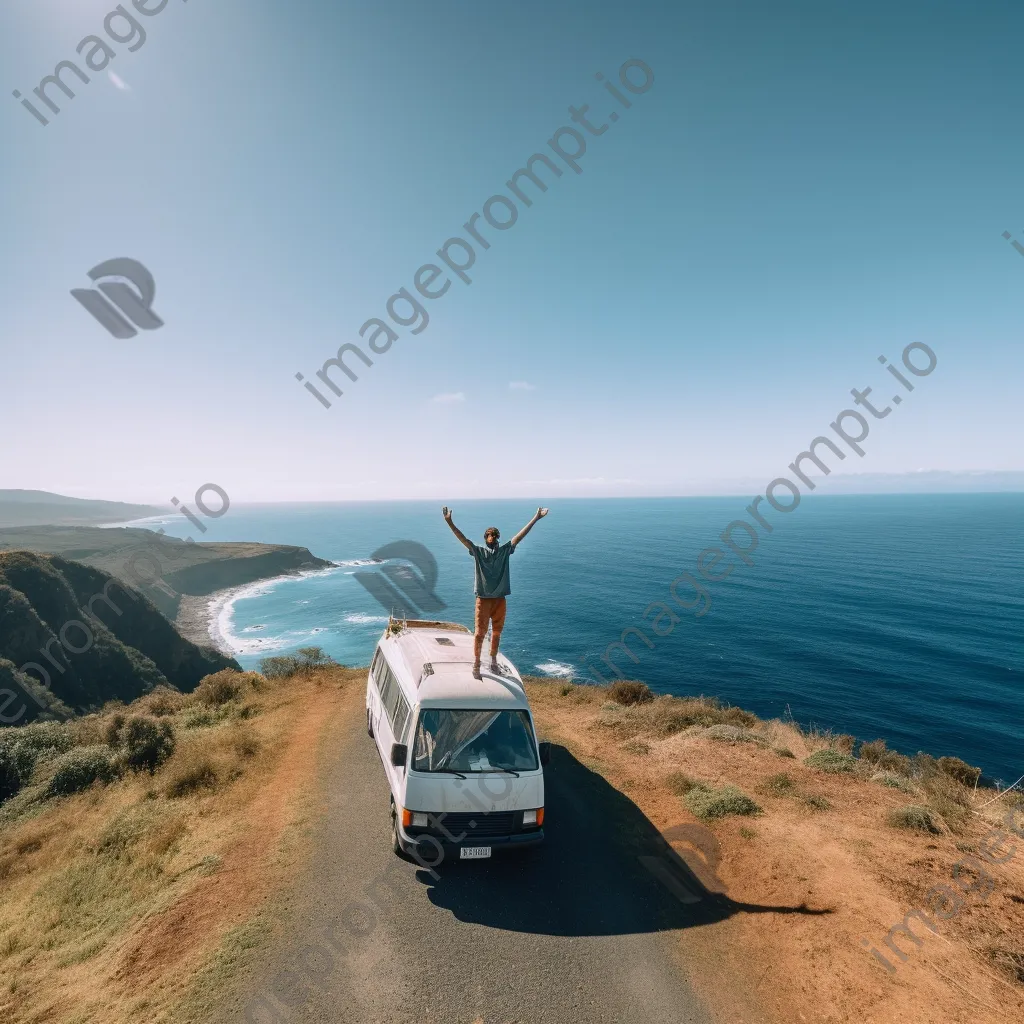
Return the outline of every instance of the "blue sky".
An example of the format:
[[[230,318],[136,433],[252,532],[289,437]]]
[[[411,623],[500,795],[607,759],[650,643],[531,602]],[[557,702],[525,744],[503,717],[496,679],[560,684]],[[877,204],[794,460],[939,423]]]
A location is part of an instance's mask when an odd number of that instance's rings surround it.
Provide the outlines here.
[[[1001,236],[1005,229],[1024,242],[1024,147],[1019,43],[1024,17],[1020,4],[753,2],[370,3],[173,0],[142,23],[148,38],[135,52],[113,41],[115,81],[97,72],[44,128],[10,94],[31,90],[89,34],[101,33],[113,0],[8,0],[0,14],[0,62],[8,101],[0,106],[0,213],[6,257],[0,283],[0,342],[4,360],[2,485],[117,499],[163,501],[213,479],[237,501],[352,498],[684,494],[735,478],[772,479],[851,402],[851,387],[899,388],[876,361],[923,341],[938,354],[938,367],[839,469],[881,474],[933,470],[1023,470],[1024,260]],[[558,180],[477,256],[472,280],[427,303],[431,323],[415,337],[407,331],[326,410],[293,377],[314,372],[416,274],[508,178],[587,102],[594,123],[622,114]],[[114,340],[69,296],[97,263],[124,255],[152,270],[163,329]],[[623,110],[597,80],[634,57],[650,65],[655,84]]]

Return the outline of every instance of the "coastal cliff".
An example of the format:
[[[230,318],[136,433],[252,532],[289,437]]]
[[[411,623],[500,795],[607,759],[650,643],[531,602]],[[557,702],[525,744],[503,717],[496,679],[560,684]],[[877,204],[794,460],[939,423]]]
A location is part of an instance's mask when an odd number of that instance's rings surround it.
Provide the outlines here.
[[[0,529],[0,551],[15,549],[62,556],[106,572],[141,592],[172,622],[177,618],[184,598],[207,596],[219,591],[278,576],[330,567],[333,563],[316,557],[304,547],[243,542],[190,543],[145,529],[41,526],[29,528]]]

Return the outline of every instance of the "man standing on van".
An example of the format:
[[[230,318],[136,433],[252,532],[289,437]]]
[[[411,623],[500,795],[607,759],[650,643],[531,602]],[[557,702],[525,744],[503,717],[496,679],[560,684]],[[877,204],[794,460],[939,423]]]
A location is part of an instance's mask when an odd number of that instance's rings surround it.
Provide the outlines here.
[[[511,541],[501,545],[499,530],[495,527],[488,527],[484,533],[485,546],[474,545],[454,524],[451,509],[444,507],[441,514],[459,541],[467,548],[475,562],[475,592],[476,597],[473,676],[480,679],[481,652],[488,625],[491,624],[490,665],[491,671],[498,672],[497,654],[506,615],[506,596],[510,593],[509,558],[519,544],[537,522],[549,513],[547,508],[539,508],[533,518]]]

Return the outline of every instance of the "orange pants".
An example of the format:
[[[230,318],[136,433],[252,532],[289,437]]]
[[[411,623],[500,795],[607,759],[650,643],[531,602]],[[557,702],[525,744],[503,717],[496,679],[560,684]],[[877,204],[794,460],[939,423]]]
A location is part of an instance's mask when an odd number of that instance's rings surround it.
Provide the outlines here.
[[[491,658],[497,656],[501,633],[505,624],[506,612],[506,597],[490,598],[483,598],[477,597],[475,611],[475,640],[474,645],[475,657],[479,660],[485,635],[489,623],[492,631],[490,648]]]

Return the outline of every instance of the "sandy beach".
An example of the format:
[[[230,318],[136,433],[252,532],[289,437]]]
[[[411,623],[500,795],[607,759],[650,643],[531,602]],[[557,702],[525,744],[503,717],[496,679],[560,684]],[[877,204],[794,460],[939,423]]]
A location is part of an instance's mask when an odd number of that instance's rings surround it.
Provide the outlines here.
[[[217,628],[217,618],[224,605],[239,588],[229,588],[202,596],[182,595],[174,625],[183,636],[198,646],[211,647],[228,656],[233,656],[235,653],[220,634]]]

